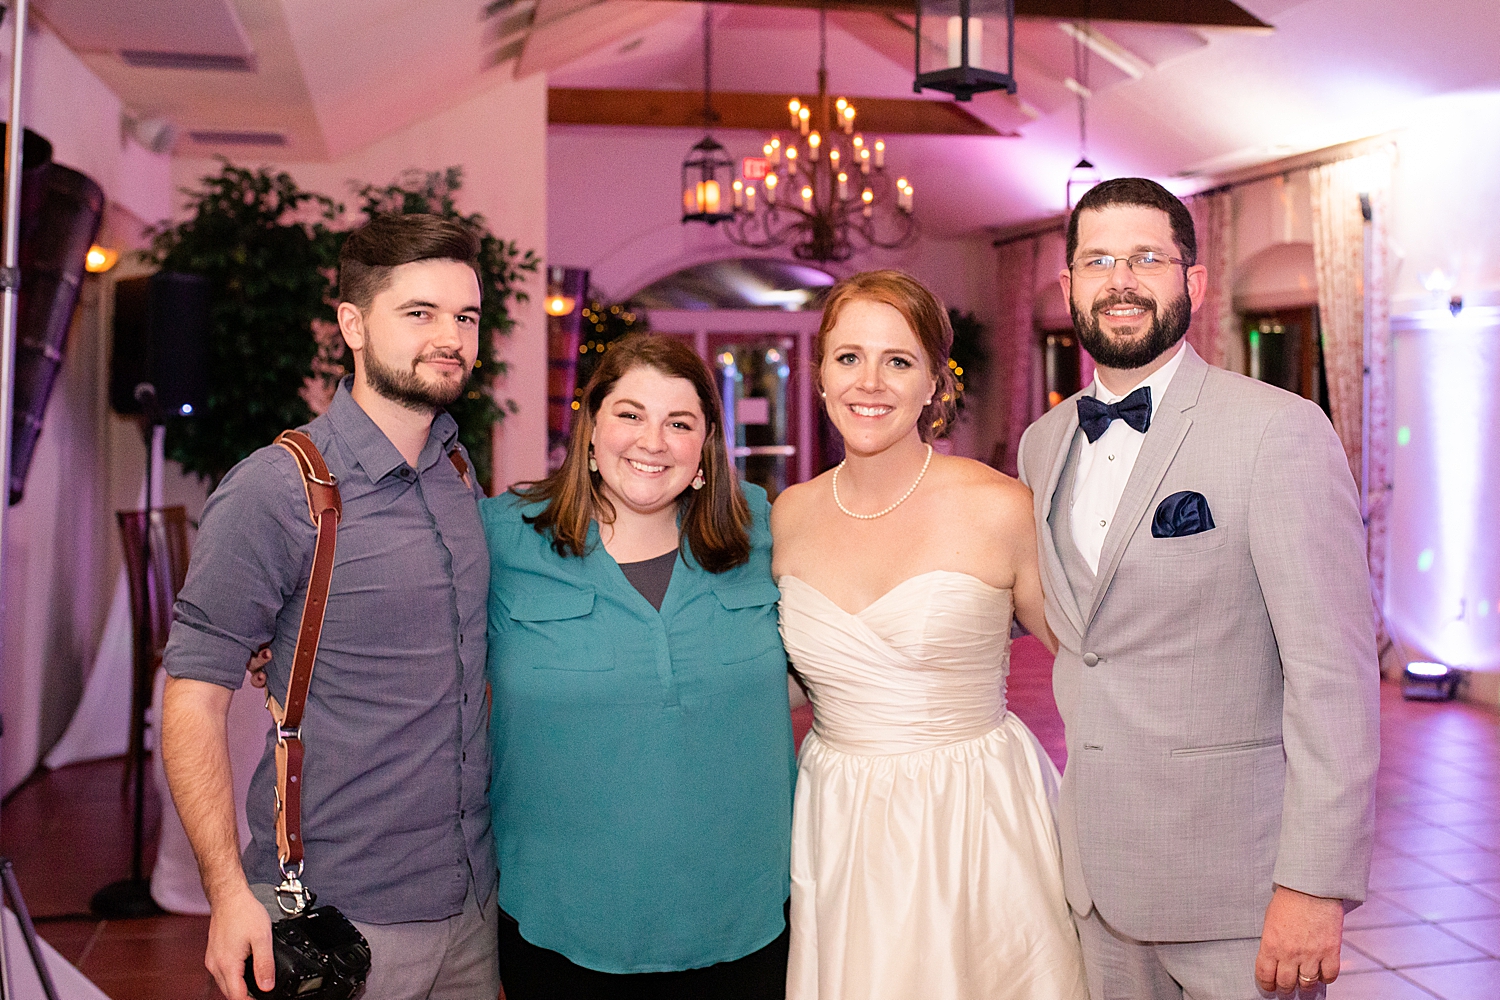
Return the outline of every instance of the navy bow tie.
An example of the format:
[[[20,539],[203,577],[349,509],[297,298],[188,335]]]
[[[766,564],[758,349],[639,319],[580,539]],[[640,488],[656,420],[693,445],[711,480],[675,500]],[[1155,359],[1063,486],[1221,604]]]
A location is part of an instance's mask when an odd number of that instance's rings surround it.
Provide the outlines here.
[[[1093,443],[1104,433],[1115,419],[1120,419],[1138,432],[1145,433],[1149,428],[1152,410],[1150,387],[1141,386],[1117,402],[1106,404],[1094,397],[1084,396],[1077,400],[1079,423],[1089,442]]]

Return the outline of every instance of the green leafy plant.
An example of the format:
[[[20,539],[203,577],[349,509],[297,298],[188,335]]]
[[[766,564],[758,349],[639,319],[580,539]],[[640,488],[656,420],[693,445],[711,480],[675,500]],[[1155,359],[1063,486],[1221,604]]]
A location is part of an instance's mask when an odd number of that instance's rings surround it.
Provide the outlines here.
[[[987,353],[984,343],[985,326],[971,313],[965,313],[955,309],[949,309],[948,313],[954,336],[950,352],[949,367],[953,370],[957,385],[956,405],[959,415],[963,412],[967,397],[966,387],[980,374],[987,360]]]
[[[155,229],[147,259],[162,269],[203,275],[208,279],[211,296],[209,324],[209,390],[204,406],[190,419],[172,419],[167,426],[166,453],[190,472],[217,482],[233,465],[283,430],[306,422],[309,412],[301,391],[315,348],[311,325],[314,320],[332,323],[334,312],[328,301],[329,272],[336,265],[337,243],[330,226],[342,209],[330,198],[300,189],[288,174],[238,168],[225,161],[219,174],[202,178],[200,188],[190,192],[192,216],[180,224]]]

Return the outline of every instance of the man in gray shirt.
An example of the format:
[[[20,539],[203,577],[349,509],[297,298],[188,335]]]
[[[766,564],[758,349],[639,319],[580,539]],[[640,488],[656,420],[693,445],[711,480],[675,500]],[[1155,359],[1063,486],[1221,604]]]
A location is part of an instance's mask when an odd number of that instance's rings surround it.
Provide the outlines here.
[[[371,945],[373,964],[364,996],[369,1000],[434,997],[493,1000],[498,993],[494,852],[486,793],[490,764],[485,683],[488,558],[467,458],[445,406],[460,397],[477,357],[480,304],[476,236],[463,226],[432,215],[380,217],[348,237],[340,257],[339,326],[354,360],[354,376],[343,380],[327,412],[304,427],[338,481],[343,511],[323,630],[303,723],[304,883],[354,921]],[[253,838],[240,857],[225,723],[232,691],[241,685],[248,657],[269,642],[268,690],[284,699],[316,538],[300,473],[288,451],[268,445],[233,468],[208,500],[166,650],[163,757],[172,794],[197,857],[211,912],[206,964],[229,1000],[246,998],[245,958],[252,955],[258,987],[274,985],[269,912],[250,885],[280,882],[274,821],[274,729],[252,782],[246,808]]]

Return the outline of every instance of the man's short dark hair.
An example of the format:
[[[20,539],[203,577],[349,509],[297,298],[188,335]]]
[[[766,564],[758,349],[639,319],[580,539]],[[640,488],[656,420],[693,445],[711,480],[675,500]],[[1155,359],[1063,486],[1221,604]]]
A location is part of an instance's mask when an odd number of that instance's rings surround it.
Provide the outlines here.
[[[353,304],[363,312],[368,310],[374,298],[389,285],[394,267],[425,260],[451,260],[466,264],[478,272],[477,264],[481,239],[473,230],[459,222],[435,215],[414,213],[395,215],[379,215],[346,237],[339,256],[339,299]]]
[[[1157,209],[1168,215],[1174,240],[1184,260],[1190,265],[1196,263],[1197,251],[1196,235],[1191,214],[1184,203],[1160,184],[1145,178],[1127,177],[1107,180],[1090,189],[1079,201],[1069,219],[1066,238],[1066,260],[1071,265],[1077,249],[1079,216],[1083,211],[1093,210],[1097,211],[1112,206],[1137,206]]]

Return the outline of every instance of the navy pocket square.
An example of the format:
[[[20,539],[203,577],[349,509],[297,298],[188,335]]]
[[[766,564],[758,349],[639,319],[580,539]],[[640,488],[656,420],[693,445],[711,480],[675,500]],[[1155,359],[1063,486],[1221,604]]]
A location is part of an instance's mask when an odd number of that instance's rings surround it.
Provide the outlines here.
[[[1159,538],[1184,537],[1211,530],[1215,525],[1207,500],[1202,494],[1194,491],[1183,491],[1171,495],[1162,501],[1156,510],[1152,526],[1152,536]]]

